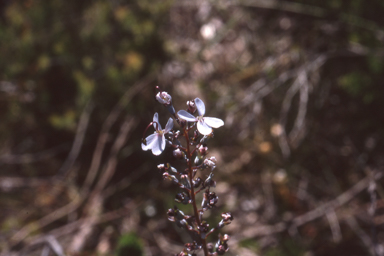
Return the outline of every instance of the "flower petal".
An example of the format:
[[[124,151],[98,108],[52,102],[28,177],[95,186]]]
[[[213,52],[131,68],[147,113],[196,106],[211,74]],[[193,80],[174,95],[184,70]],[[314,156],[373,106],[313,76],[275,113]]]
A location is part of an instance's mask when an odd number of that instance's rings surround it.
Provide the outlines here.
[[[184,110],[179,110],[181,111],[177,111],[179,112],[177,113],[180,118],[189,122],[196,122],[197,120],[197,118],[191,114]]]
[[[161,154],[163,150],[161,149],[162,147],[163,141],[162,143],[163,136],[159,134],[156,134],[156,139],[154,144],[153,142],[152,153],[155,155],[159,155]]]
[[[142,143],[141,145],[142,149],[142,150],[146,151],[150,149],[152,149],[153,145],[153,144],[156,140],[156,133],[149,135],[146,139],[146,145]]]
[[[209,117],[205,117],[203,118],[205,123],[211,127],[216,128],[218,128],[224,125],[224,124],[223,120],[219,119],[220,118]]]
[[[208,134],[212,133],[212,128],[207,125],[204,121],[198,121],[197,124],[197,128],[199,132],[203,135],[210,135]]]
[[[156,131],[157,130],[162,130],[162,128],[159,122],[158,118],[158,114],[157,112],[154,114],[153,121],[154,124],[153,125]]]
[[[166,146],[166,140],[164,135],[163,133],[160,139],[162,140],[158,143],[160,143],[161,149],[160,147],[161,151],[164,151]]]
[[[201,99],[197,98],[193,101],[195,101],[196,106],[199,116],[204,116],[205,112],[205,105],[203,101]]]
[[[165,129],[165,133],[168,133],[173,127],[173,123],[174,125],[173,120],[174,119],[170,118],[169,119],[166,125]]]

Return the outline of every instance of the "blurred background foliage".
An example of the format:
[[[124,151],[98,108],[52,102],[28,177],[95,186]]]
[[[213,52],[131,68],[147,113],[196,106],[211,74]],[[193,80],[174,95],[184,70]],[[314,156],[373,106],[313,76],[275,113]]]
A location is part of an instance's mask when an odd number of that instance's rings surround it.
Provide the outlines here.
[[[184,109],[186,101],[200,96],[207,105],[207,114],[224,119],[226,125],[215,132],[215,138],[208,146],[219,162],[215,175],[220,203],[208,219],[213,227],[222,211],[232,211],[236,219],[225,231],[233,237],[229,255],[306,255],[384,255],[384,206],[381,174],[383,170],[384,70],[384,2],[379,0],[284,0],[150,1],[93,0],[81,1],[37,0],[2,0],[0,4],[0,206],[0,255],[59,255],[61,246],[66,255],[168,255],[179,252],[183,243],[190,242],[183,232],[166,220],[166,209],[173,207],[176,187],[162,180],[156,164],[174,161],[170,149],[158,158],[140,149],[142,133],[157,111],[163,125],[168,118],[168,111],[154,101],[156,85],[172,94],[176,109]],[[318,208],[315,218],[309,213]],[[344,202],[340,195],[351,197]]]

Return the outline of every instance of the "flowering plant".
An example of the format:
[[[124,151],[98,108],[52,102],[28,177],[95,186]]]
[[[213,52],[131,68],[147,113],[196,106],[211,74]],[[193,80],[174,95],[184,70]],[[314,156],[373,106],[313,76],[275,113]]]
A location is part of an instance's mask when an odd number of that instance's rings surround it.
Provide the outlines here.
[[[218,230],[231,223],[233,217],[231,213],[225,212],[221,214],[221,221],[213,228],[209,228],[209,224],[202,219],[205,212],[215,207],[218,201],[218,196],[211,189],[217,185],[213,178],[213,170],[215,169],[217,160],[214,156],[207,158],[208,151],[207,142],[213,135],[213,128],[219,128],[225,124],[221,119],[212,117],[205,117],[205,104],[201,99],[197,98],[192,101],[187,101],[187,110],[181,110],[176,113],[172,103],[172,97],[166,92],[160,91],[159,87],[156,87],[159,91],[156,96],[156,100],[167,108],[170,113],[173,117],[169,119],[164,130],[162,128],[159,122],[158,113],[155,113],[153,120],[148,126],[144,133],[144,136],[149,127],[154,126],[155,132],[145,138],[143,137],[141,146],[144,151],[151,150],[154,155],[160,155],[165,149],[168,144],[173,150],[173,156],[178,159],[182,159],[188,167],[184,170],[178,170],[168,163],[156,166],[163,174],[164,179],[170,180],[179,186],[183,191],[175,196],[175,202],[192,205],[193,211],[192,215],[185,214],[176,207],[169,209],[167,213],[169,220],[176,223],[178,227],[183,228],[187,231],[192,239],[191,243],[186,243],[183,250],[174,256],[195,256],[197,251],[202,249],[205,256],[209,256],[222,255],[229,250],[228,243],[229,237],[227,234],[220,236],[215,245],[207,242],[208,237],[215,231]],[[198,207],[196,196],[200,192],[204,193],[200,210]],[[174,118],[179,126],[181,130],[173,130]],[[209,170],[209,174],[202,174],[197,177],[197,172],[205,170]],[[196,110],[198,115],[194,116]]]

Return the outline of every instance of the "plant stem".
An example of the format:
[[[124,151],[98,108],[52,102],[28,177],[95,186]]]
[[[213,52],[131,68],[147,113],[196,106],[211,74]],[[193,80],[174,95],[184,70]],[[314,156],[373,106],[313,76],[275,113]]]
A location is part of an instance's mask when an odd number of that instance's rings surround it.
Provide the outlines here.
[[[188,161],[188,173],[189,179],[191,186],[190,194],[194,211],[194,213],[196,221],[198,227],[200,227],[201,223],[200,221],[199,214],[196,203],[195,194],[193,184],[193,177],[192,158],[193,152],[191,152],[190,148],[190,144],[188,132],[184,127],[184,136],[186,140],[187,146],[186,148]],[[202,245],[204,252],[204,256],[208,256],[208,252],[207,247],[206,240],[205,238],[200,240],[202,240]]]

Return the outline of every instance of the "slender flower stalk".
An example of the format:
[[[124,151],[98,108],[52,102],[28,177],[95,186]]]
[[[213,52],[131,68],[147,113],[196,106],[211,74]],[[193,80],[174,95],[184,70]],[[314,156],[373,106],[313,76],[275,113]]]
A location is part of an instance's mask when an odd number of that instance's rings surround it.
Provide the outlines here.
[[[225,124],[221,119],[212,117],[204,117],[205,113],[205,105],[201,99],[197,98],[195,100],[187,102],[188,110],[181,110],[176,113],[172,103],[172,97],[166,92],[162,91],[157,87],[158,92],[156,96],[156,100],[163,105],[176,120],[180,127],[180,130],[173,130],[173,119],[170,117],[164,130],[163,130],[159,122],[159,118],[156,112],[152,121],[146,130],[152,125],[156,131],[144,139],[141,145],[143,150],[151,150],[154,155],[160,155],[165,149],[168,144],[173,151],[173,156],[177,159],[185,160],[187,167],[184,171],[179,171],[168,163],[166,164],[159,164],[157,167],[163,174],[164,179],[168,179],[180,187],[184,192],[176,194],[175,202],[186,204],[192,204],[193,212],[193,216],[186,215],[176,207],[168,210],[167,214],[170,221],[174,222],[180,227],[186,230],[190,236],[193,242],[184,244],[184,250],[174,256],[191,256],[196,255],[195,252],[202,249],[205,256],[213,256],[225,254],[229,248],[227,242],[230,239],[228,235],[220,236],[216,243],[207,243],[207,239],[216,231],[231,223],[233,219],[232,214],[227,212],[222,213],[222,219],[215,228],[210,229],[208,224],[203,218],[204,212],[216,207],[218,200],[218,196],[211,189],[216,186],[216,181],[213,180],[213,172],[216,166],[217,161],[214,156],[207,157],[208,152],[207,141],[213,137],[213,128],[219,128]],[[203,197],[200,210],[195,196],[203,191]],[[197,109],[198,117],[193,115]],[[185,139],[180,141],[181,136]],[[189,135],[193,132],[193,136]],[[181,144],[185,141],[185,145]],[[205,173],[208,169],[209,173]]]

